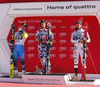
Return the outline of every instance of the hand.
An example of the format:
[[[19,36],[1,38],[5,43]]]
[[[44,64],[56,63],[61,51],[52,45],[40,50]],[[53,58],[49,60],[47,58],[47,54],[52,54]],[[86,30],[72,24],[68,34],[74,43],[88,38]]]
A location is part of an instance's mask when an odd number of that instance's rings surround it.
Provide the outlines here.
[[[39,38],[39,42],[42,42],[44,40],[40,39]]]
[[[13,41],[10,40],[9,42],[9,46],[12,47],[13,45]]]
[[[86,43],[86,39],[82,40],[78,41],[81,43]]]

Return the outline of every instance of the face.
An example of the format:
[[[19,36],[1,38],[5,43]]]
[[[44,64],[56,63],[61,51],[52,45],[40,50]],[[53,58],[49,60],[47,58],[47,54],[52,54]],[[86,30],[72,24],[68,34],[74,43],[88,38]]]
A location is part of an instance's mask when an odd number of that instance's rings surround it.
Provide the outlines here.
[[[46,25],[45,22],[42,22],[41,24],[41,28],[45,28]]]
[[[24,31],[26,28],[23,24],[21,27]]]
[[[77,23],[76,26],[79,30],[82,26],[81,24]]]

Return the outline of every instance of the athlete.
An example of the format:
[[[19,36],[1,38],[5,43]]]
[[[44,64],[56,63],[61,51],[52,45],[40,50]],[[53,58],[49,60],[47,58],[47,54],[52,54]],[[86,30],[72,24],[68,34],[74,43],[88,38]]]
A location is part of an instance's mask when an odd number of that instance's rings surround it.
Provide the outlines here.
[[[19,56],[22,67],[22,74],[25,74],[25,70],[26,70],[24,58],[25,58],[24,45],[25,41],[28,36],[28,33],[25,32],[26,27],[27,29],[27,24],[26,23],[22,23],[21,28],[18,29],[18,32],[16,32],[14,37],[15,43],[13,54],[14,56],[14,69],[13,67],[14,76],[17,72],[18,74],[17,63],[18,58]]]
[[[50,63],[49,61],[48,71],[46,71],[47,65],[47,48],[48,34],[48,30],[46,28],[46,21],[45,20],[41,20],[40,23],[40,28],[41,26],[40,31],[39,29],[36,33],[36,37],[35,35],[36,40],[38,43],[38,48],[40,60],[42,65],[42,69],[41,70],[42,74],[49,74],[51,69],[50,68]],[[50,38],[51,42],[53,38],[53,35],[51,31],[50,32]]]
[[[82,28],[82,24],[81,21],[77,21],[76,24],[76,29],[75,27],[76,30],[72,33],[71,38],[71,42],[74,43],[74,49],[73,53],[74,63],[74,69],[75,73],[73,78],[70,80],[78,80],[77,73],[78,67],[79,53],[81,57],[81,62],[85,69],[84,70],[84,80],[87,80],[86,75],[86,51],[85,54],[84,53],[85,49],[84,51],[84,45],[85,43],[89,43],[90,42],[90,38],[88,32],[86,33],[87,35],[86,36],[88,37],[84,38],[85,34],[85,32]],[[85,59],[84,60],[85,60],[83,64],[83,54],[85,55]]]

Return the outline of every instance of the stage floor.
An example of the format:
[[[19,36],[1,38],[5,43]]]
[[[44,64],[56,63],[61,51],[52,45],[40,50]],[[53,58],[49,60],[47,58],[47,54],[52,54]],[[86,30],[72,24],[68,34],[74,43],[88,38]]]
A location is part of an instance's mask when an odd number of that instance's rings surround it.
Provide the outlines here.
[[[67,78],[67,84],[65,85],[84,85],[86,86],[79,86],[82,87],[88,87],[86,85],[92,85],[89,87],[92,87],[94,85],[99,85],[99,87],[100,87],[100,74],[96,75],[97,74],[87,74],[87,77],[88,81],[69,81]],[[0,84],[7,84],[5,83],[6,81],[9,86],[10,82],[11,84],[15,83],[21,85],[19,84],[23,84],[23,85],[28,83],[23,82],[23,79],[21,78],[10,78],[7,76],[2,76],[1,74],[0,79]],[[63,77],[62,78],[66,76],[70,75],[71,77],[72,78],[74,74],[58,74],[44,75],[35,75],[33,73],[29,74],[31,73],[28,74],[24,76],[30,77],[28,76],[32,77],[32,81],[34,76],[34,78],[37,78],[37,76],[43,80],[42,78],[48,78],[49,76],[50,80],[52,78],[53,79],[57,78],[58,80],[59,77]],[[59,85],[58,87],[60,87],[60,85],[58,83],[56,85],[51,83],[46,83],[46,86],[43,85],[45,84],[40,81],[40,83],[37,83],[38,81],[35,83],[34,81],[33,85],[34,84],[35,87],[40,87],[40,85],[36,86],[35,85],[36,84],[41,84],[41,87],[45,87],[47,86],[47,84],[50,86],[50,85],[54,87],[56,87],[58,85]],[[81,74],[80,74],[78,76],[81,80]],[[63,87],[63,84],[62,82],[61,86],[62,84],[62,87]],[[8,86],[2,86],[5,87],[6,87]],[[19,86],[14,86],[17,87]],[[29,86],[31,87],[31,85]],[[3,87],[1,86],[0,86],[1,87]],[[64,86],[65,87],[67,86]]]

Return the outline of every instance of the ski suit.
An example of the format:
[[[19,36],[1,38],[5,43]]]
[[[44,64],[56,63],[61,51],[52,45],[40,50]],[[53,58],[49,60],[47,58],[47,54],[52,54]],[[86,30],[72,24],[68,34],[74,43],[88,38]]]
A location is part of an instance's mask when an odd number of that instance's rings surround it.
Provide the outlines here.
[[[43,43],[39,42],[38,47],[39,56],[41,61],[42,67],[42,71],[45,72],[45,70],[47,63],[47,45],[46,45]],[[37,31],[36,34],[35,39],[36,37],[39,41],[41,39],[43,41],[47,41],[48,39],[48,30],[46,29],[41,29]],[[53,39],[53,35],[51,31],[50,33],[50,39],[52,40]],[[50,62],[49,64],[49,70],[50,68]]]
[[[82,28],[80,29],[79,29],[73,32],[71,36],[71,42],[74,43],[74,49],[73,53],[74,63],[74,68],[78,68],[78,67],[79,53],[81,57],[81,62],[82,64],[85,68],[86,70],[86,52],[85,55],[85,62],[83,65],[83,51],[84,53],[83,43],[81,43],[78,41],[83,40],[85,32]],[[86,39],[86,43],[89,43],[90,42],[90,38],[88,32],[87,33],[86,37],[87,35]]]
[[[24,59],[25,58],[24,45],[25,41],[28,36],[28,34],[23,30],[22,29],[22,33],[16,32],[14,37],[15,41],[14,52],[13,50],[14,60],[14,70],[17,70],[17,63],[18,58],[19,56],[20,60],[22,66],[22,70],[25,70],[26,69]]]

